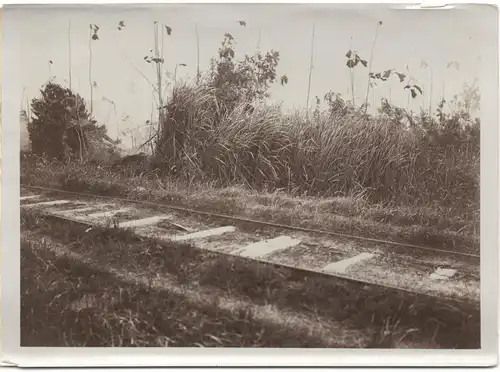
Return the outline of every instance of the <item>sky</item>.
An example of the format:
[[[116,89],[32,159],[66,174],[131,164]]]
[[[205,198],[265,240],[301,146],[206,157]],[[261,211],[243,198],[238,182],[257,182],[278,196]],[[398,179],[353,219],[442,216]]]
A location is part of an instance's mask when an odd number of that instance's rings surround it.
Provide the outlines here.
[[[104,6],[28,6],[11,9],[7,16],[14,17],[19,40],[18,61],[23,72],[20,84],[25,96],[19,98],[24,102],[40,95],[39,89],[51,77],[63,85],[69,85],[69,52],[71,44],[72,89],[88,101],[90,97],[89,68],[89,24],[99,25],[99,40],[92,42],[92,79],[97,86],[94,90],[94,115],[100,124],[106,124],[111,137],[116,138],[121,132],[142,126],[150,118],[153,98],[150,82],[156,81],[154,67],[143,60],[154,45],[154,21],[172,28],[171,36],[163,33],[164,69],[172,75],[177,64],[187,64],[177,68],[177,81],[192,79],[196,76],[197,55],[196,26],[198,30],[200,70],[209,68],[210,58],[214,58],[226,31],[234,36],[237,57],[255,53],[259,49],[263,52],[273,49],[280,52],[278,75],[286,74],[290,80],[286,86],[275,84],[271,90],[271,101],[282,104],[284,109],[304,108],[306,104],[313,28],[314,24],[313,63],[310,99],[312,106],[316,95],[322,99],[326,92],[333,91],[351,99],[349,71],[346,65],[346,54],[349,49],[356,50],[363,59],[369,60],[378,23],[382,22],[378,29],[371,69],[374,73],[392,68],[412,77],[413,82],[423,88],[424,94],[408,102],[408,93],[396,77],[381,84],[370,92],[369,102],[378,104],[381,97],[389,98],[392,103],[416,111],[437,104],[444,92],[446,99],[461,92],[464,83],[471,83],[480,76],[484,51],[497,45],[496,13],[494,7],[470,5],[448,10],[409,10],[396,5],[272,4],[170,4],[166,5]],[[355,73],[355,94],[358,104],[365,100],[368,69],[360,67]],[[125,26],[121,31],[116,28],[119,21],[124,21]],[[446,66],[452,61],[459,62],[459,68]],[[241,26],[237,21],[246,21],[246,27]],[[430,67],[424,69],[422,60]],[[431,72],[432,76],[432,95],[430,87]]]

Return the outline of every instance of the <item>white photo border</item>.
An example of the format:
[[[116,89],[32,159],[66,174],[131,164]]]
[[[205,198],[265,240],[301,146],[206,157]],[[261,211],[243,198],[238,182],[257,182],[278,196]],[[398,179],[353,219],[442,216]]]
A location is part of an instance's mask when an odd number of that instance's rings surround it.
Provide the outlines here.
[[[16,9],[11,5],[3,8],[3,74],[2,182],[2,292],[3,363],[27,367],[57,367],[192,366],[247,366],[260,367],[283,366],[356,366],[491,366],[497,364],[498,322],[498,217],[499,129],[498,36],[496,50],[484,50],[482,74],[480,78],[481,100],[481,190],[480,194],[481,216],[481,350],[393,350],[314,349],[172,348],[78,348],[20,347],[20,211],[19,207],[20,189],[20,143],[19,120],[21,87],[18,83],[21,72],[18,67],[16,48],[20,48],[15,30],[19,25],[13,13]],[[157,6],[152,3],[180,3],[193,6],[197,3],[215,3],[208,0],[195,2],[151,0],[147,3],[127,0],[109,6],[129,7],[133,4],[143,7]],[[349,4],[333,1],[315,1],[315,3],[333,3],[356,7],[369,7],[381,3],[366,1],[361,5],[354,1]],[[471,5],[456,1],[453,6],[465,9],[478,6],[485,7],[487,2]],[[386,2],[389,6],[403,8],[415,3],[407,2]],[[106,6],[103,1],[89,1],[84,7],[97,5]],[[56,7],[72,4],[67,1],[50,1]],[[278,1],[241,1],[236,3],[278,3]],[[308,5],[305,1],[279,1],[280,4],[291,3]],[[26,5],[22,8],[36,7],[49,1],[38,1],[36,5]],[[498,28],[498,10],[496,6],[489,5],[495,13]],[[221,0],[216,2],[232,4],[237,2]]]

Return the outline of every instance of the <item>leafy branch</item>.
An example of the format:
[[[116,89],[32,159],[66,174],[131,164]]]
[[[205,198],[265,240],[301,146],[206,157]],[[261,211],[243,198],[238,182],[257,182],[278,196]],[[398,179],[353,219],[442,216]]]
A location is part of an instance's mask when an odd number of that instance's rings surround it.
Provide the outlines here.
[[[390,79],[391,76],[397,76],[400,83],[403,83],[407,77],[407,75],[403,73],[395,71],[394,69],[390,69],[382,72],[376,72],[378,73],[373,72],[369,73],[370,79],[374,80],[378,80],[384,82]],[[422,95],[423,93],[422,88],[415,84],[411,84],[411,77],[403,88],[405,89],[409,89],[411,94],[412,98],[416,98],[418,94]],[[372,82],[371,85],[372,87],[376,86],[376,82]]]
[[[405,85],[404,89],[409,89],[411,93],[412,98],[416,98],[417,96],[417,90],[422,96],[423,92],[422,89],[417,85],[413,84],[413,85],[408,84],[406,85]]]
[[[367,61],[363,59],[359,56],[358,52],[350,50],[346,53],[346,56],[347,60],[346,64],[350,71],[351,90],[352,94],[352,101],[353,107],[355,104],[354,81],[354,68],[360,63],[366,68],[368,65]]]

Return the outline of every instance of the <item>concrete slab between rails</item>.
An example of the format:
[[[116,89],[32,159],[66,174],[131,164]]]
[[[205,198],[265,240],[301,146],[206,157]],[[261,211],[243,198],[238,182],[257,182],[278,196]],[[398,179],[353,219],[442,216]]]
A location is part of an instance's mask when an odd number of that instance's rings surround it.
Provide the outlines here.
[[[279,237],[272,239],[263,240],[255,243],[250,244],[244,247],[233,252],[235,254],[244,257],[249,258],[253,258],[262,257],[277,251],[282,250],[298,245],[301,241],[297,239],[290,238],[289,236],[279,236]]]
[[[360,254],[340,261],[331,263],[323,267],[322,271],[327,272],[335,272],[344,273],[352,266],[375,257],[375,255],[371,253],[364,252]]]
[[[32,199],[36,199],[41,197],[41,195],[27,195],[29,196],[24,196],[20,197],[20,201],[28,200]]]
[[[124,209],[120,209],[109,211],[100,212],[89,214],[88,213],[87,217],[92,218],[109,218],[114,216],[119,213],[124,213],[130,211],[130,208],[122,208]]]
[[[227,233],[236,231],[236,227],[232,226],[225,226],[216,228],[187,234],[183,234],[171,236],[165,236],[161,238],[168,239],[174,241],[184,241],[188,240],[199,239],[214,236],[218,236]]]
[[[165,215],[163,216],[159,216],[149,217],[137,220],[134,220],[122,222],[118,224],[118,227],[123,228],[136,228],[151,225],[153,225],[164,220],[173,218],[169,215]]]
[[[45,206],[58,205],[67,204],[71,202],[67,200],[54,200],[56,201],[51,201],[35,203],[22,205],[21,207],[25,208],[30,207],[41,206]]]

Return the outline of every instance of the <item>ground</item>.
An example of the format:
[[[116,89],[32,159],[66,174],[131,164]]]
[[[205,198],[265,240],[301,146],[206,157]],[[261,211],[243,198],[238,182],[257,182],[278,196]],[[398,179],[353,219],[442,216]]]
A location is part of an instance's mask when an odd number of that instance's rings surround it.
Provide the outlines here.
[[[87,346],[222,346],[329,347],[474,348],[479,346],[479,308],[473,304],[461,303],[323,276],[199,249],[188,243],[165,243],[153,238],[140,238],[131,231],[115,228],[93,229],[66,221],[53,221],[33,210],[22,213],[22,317],[22,345]],[[433,242],[440,242],[440,248],[462,252],[476,252],[474,229],[463,220],[446,218],[420,210],[389,209],[347,197],[325,199],[296,197],[278,193],[260,194],[236,187],[223,189],[198,185],[181,187],[181,183],[156,181],[158,186],[153,190],[153,181],[135,178],[119,178],[108,172],[102,177],[84,175],[68,179],[61,169],[54,167],[23,173],[23,181],[46,186],[153,201],[169,202],[175,205],[276,222],[394,239],[412,243],[426,243],[424,232],[432,231],[432,222],[447,228],[434,230]],[[199,224],[221,225],[222,216],[218,219],[186,219],[181,226],[196,230]],[[237,226],[253,234],[267,234],[250,223]],[[128,211],[120,217],[126,221],[133,217]],[[71,202],[71,208],[80,208],[82,204]]]

